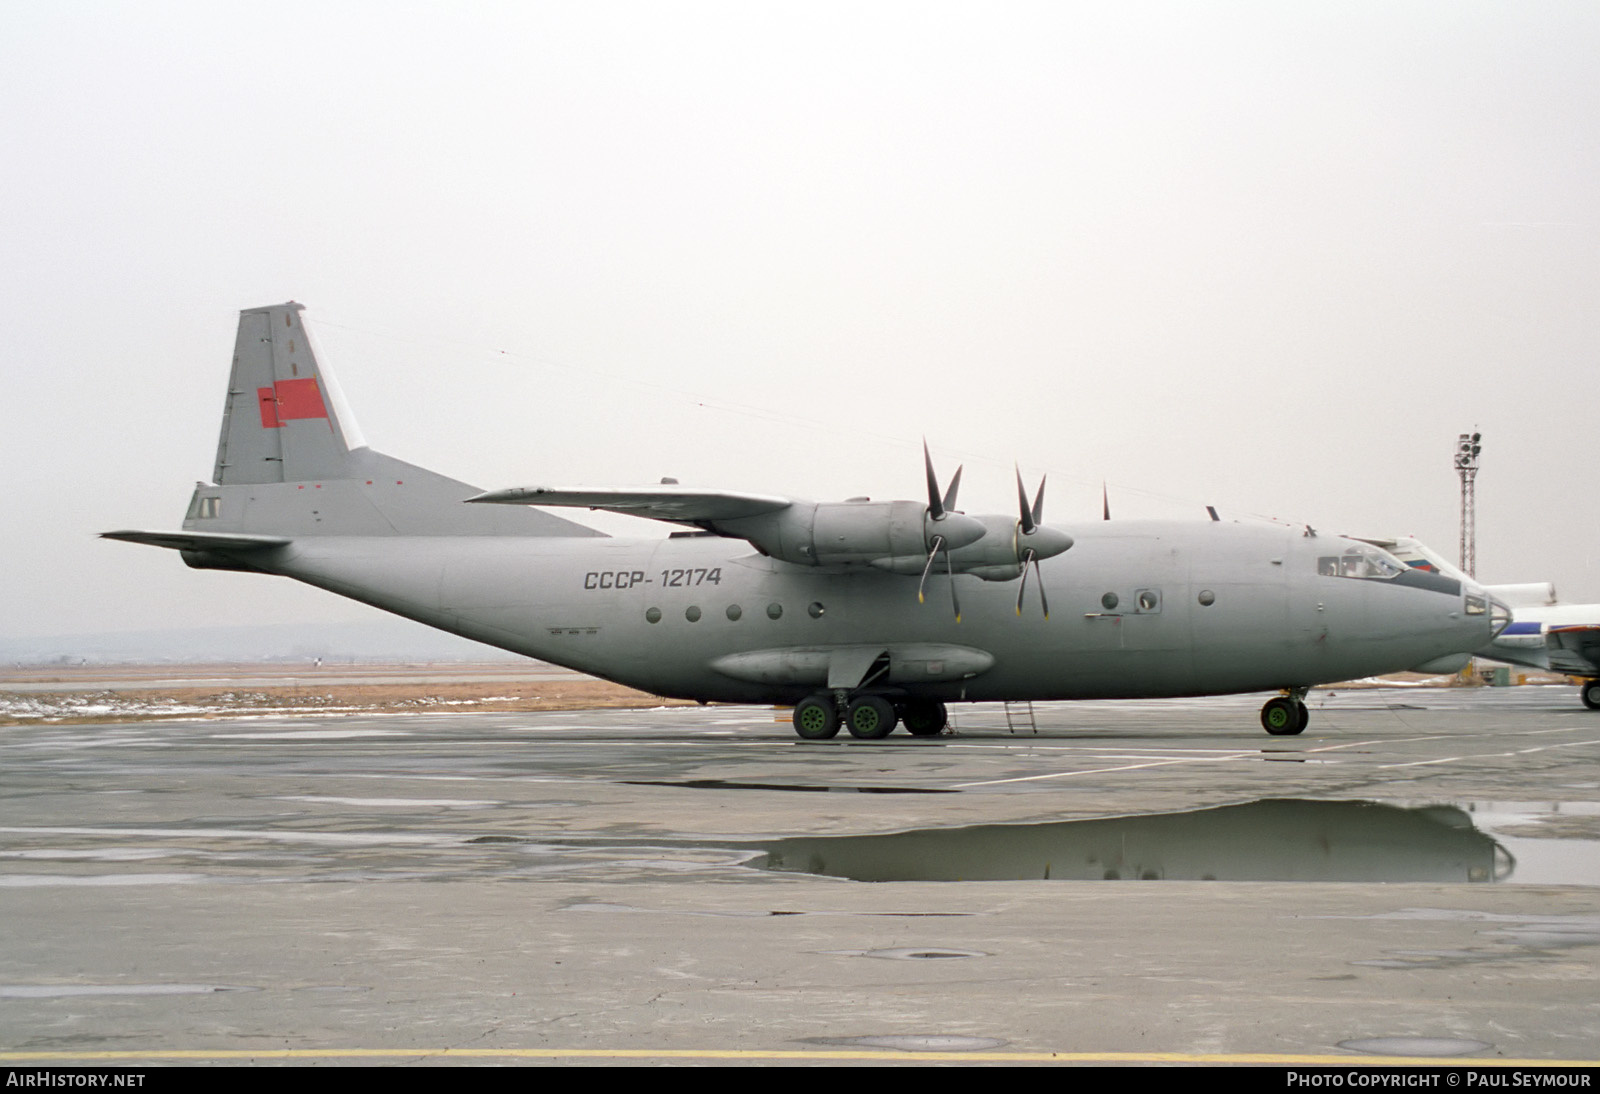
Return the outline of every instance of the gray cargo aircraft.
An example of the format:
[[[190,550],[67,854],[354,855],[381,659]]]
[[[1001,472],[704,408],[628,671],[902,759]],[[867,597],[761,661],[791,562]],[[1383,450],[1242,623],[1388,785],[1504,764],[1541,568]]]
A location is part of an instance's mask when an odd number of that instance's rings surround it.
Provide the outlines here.
[[[190,567],[284,575],[472,639],[665,696],[720,702],[794,704],[794,727],[801,738],[883,738],[898,722],[919,737],[943,730],[949,702],[1140,698],[1282,690],[1262,707],[1261,722],[1272,735],[1299,734],[1308,723],[1304,694],[1313,685],[1416,667],[1487,644],[1507,619],[1500,605],[1471,583],[1410,568],[1374,545],[1304,529],[1223,522],[1085,522],[1066,529],[1043,524],[1043,483],[1030,504],[1018,473],[1018,514],[972,517],[955,509],[960,469],[942,494],[925,450],[928,501],[815,503],[782,496],[696,489],[669,482],[642,488],[516,488],[488,493],[367,448],[331,376],[317,364],[296,303],[242,311],[212,484],[197,484],[181,531],[114,531],[105,537],[175,549]],[[543,510],[564,505],[653,517],[691,529],[656,539],[616,539]],[[1038,605],[1027,596],[1031,569]]]

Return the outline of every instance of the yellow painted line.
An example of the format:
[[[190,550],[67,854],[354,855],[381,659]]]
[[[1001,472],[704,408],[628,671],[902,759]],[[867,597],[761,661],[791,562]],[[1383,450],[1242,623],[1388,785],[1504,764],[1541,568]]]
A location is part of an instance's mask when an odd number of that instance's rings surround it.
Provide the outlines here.
[[[854,1061],[858,1060],[990,1062],[1290,1064],[1344,1066],[1373,1066],[1594,1068],[1600,1065],[1600,1059],[1550,1059],[1330,1055],[1245,1053],[921,1051],[826,1049],[809,1050],[623,1049],[459,1049],[347,1049],[207,1050],[146,1050],[71,1052],[0,1051],[0,1062],[33,1064],[100,1063],[112,1061],[358,1059],[609,1059],[618,1060],[685,1059]]]

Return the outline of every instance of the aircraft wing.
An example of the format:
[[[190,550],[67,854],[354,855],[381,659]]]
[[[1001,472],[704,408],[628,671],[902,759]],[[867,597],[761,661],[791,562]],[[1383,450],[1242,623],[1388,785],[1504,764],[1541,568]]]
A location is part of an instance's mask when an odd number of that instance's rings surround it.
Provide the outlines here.
[[[183,551],[255,551],[285,546],[292,542],[290,537],[246,534],[142,531],[135,530],[119,530],[99,534],[101,538],[110,539],[168,548]]]
[[[1546,649],[1552,669],[1578,676],[1592,677],[1600,674],[1600,625],[1589,624],[1549,625],[1545,638]]]
[[[779,511],[795,504],[792,499],[779,496],[697,489],[672,484],[646,487],[598,487],[592,488],[520,487],[488,492],[466,499],[470,502],[566,507],[580,507],[697,526],[710,526],[722,521],[758,516]]]

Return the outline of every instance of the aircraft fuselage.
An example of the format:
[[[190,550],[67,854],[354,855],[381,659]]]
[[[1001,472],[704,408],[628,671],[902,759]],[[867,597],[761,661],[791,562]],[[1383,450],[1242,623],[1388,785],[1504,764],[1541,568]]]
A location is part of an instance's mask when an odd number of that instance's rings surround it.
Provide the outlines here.
[[[964,616],[957,623],[936,574],[923,604],[906,578],[861,567],[834,571],[773,561],[739,542],[706,535],[655,540],[476,536],[308,536],[260,558],[257,566],[480,641],[660,694],[714,701],[791,702],[826,685],[831,651],[880,647],[894,661],[956,662],[968,650],[993,659],[976,672],[941,665],[894,677],[895,688],[946,700],[1122,698],[1214,694],[1308,685],[1380,673],[1480,645],[1490,634],[1486,615],[1467,613],[1464,593],[1319,574],[1318,559],[1342,551],[1347,541],[1280,528],[1222,523],[1112,522],[1071,527],[1075,548],[1045,571],[1052,613],[1047,620],[1032,601],[1016,613],[1014,585],[958,575]]]
[[[1293,735],[1306,727],[1305,689],[1315,684],[1411,668],[1485,645],[1495,631],[1487,596],[1469,581],[1411,569],[1373,544],[1273,525],[1104,521],[1068,527],[1044,524],[1044,482],[1029,499],[1018,469],[1016,515],[967,515],[956,507],[960,468],[942,490],[925,447],[926,502],[817,501],[661,483],[650,487],[519,487],[487,492],[368,448],[291,302],[241,312],[212,483],[197,486],[181,531],[121,530],[107,537],[178,550],[189,565],[283,575],[467,637],[666,696],[712,701],[794,703],[797,734],[824,740],[846,725],[857,738],[877,739],[902,722],[914,736],[941,732],[949,701],[1162,697],[1284,689],[1261,710],[1267,732]],[[605,509],[702,529],[657,540],[613,538],[551,513],[552,507]]]

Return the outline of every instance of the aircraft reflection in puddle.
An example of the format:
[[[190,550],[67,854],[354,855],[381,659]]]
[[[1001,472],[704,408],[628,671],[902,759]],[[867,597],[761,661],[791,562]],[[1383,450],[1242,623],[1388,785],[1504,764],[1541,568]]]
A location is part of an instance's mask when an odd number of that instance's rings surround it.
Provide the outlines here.
[[[866,881],[925,880],[1192,880],[1336,882],[1481,882],[1506,880],[1514,867],[1513,857],[1491,838],[1475,829],[1467,813],[1450,805],[1409,809],[1369,802],[1274,799],[1183,813],[1047,823],[918,830],[885,835],[797,838],[765,843],[766,856],[749,864],[773,870],[827,875]]]

